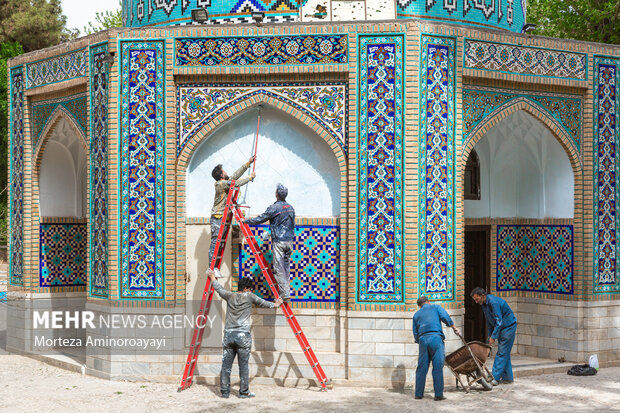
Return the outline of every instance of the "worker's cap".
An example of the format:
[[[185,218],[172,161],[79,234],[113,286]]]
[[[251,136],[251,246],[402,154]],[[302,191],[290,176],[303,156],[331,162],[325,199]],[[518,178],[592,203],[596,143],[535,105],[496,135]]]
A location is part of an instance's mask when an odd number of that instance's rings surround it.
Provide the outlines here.
[[[279,198],[283,200],[287,197],[288,193],[288,189],[283,185],[284,184],[278,183],[276,187],[276,192]]]

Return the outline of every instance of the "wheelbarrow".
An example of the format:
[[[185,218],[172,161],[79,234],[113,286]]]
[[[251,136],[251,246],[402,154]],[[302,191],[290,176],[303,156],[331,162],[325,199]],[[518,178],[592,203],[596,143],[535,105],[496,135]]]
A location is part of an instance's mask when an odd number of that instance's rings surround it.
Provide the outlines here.
[[[459,384],[467,393],[473,384],[479,383],[486,391],[492,390],[492,386],[491,382],[494,378],[484,364],[491,354],[491,346],[482,342],[474,341],[467,343],[461,334],[457,334],[465,345],[446,356],[445,361],[448,366],[455,376],[457,381],[457,389]],[[467,380],[467,388],[461,380],[461,375],[465,376]]]

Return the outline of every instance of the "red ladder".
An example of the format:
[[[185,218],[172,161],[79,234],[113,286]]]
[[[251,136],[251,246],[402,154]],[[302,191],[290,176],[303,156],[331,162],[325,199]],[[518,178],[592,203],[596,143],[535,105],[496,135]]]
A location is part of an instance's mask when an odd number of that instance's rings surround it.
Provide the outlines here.
[[[214,253],[210,265],[211,270],[220,268],[232,216],[236,219],[265,278],[276,300],[280,297],[277,285],[270,268],[255,239],[249,226],[245,223],[243,214],[236,202],[239,194],[239,188],[235,186],[235,182],[233,180],[230,187]],[[287,320],[323,390],[327,390],[328,379],[307,339],[287,302],[282,302],[281,308]],[[193,382],[194,372],[206,323],[196,323],[193,333],[192,341],[181,384],[178,391],[184,390],[191,386]],[[198,317],[197,319],[206,320],[210,307],[214,291],[210,279],[207,278]]]

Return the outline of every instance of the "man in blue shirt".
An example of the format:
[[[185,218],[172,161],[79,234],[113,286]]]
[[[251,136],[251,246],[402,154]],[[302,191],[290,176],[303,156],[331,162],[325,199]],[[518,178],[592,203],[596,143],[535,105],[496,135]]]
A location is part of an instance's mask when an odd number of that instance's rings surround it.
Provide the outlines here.
[[[441,322],[452,328],[457,335],[459,331],[455,326],[445,309],[438,305],[430,303],[427,297],[423,296],[417,300],[418,310],[414,315],[413,320],[413,333],[416,344],[419,343],[419,349],[418,364],[416,370],[415,395],[415,399],[423,399],[426,377],[431,360],[433,364],[432,374],[434,391],[435,393],[434,401],[444,400],[443,392],[444,386],[443,369],[445,358],[444,334],[442,329]]]
[[[486,293],[484,289],[477,287],[471,291],[471,296],[476,303],[481,305],[485,316],[488,334],[489,334],[489,344],[493,344],[496,340],[498,343],[498,350],[493,365],[492,374],[494,378],[492,384],[498,386],[499,382],[506,383],[511,383],[514,381],[510,356],[512,347],[514,342],[517,328],[517,320],[506,301],[501,298]]]

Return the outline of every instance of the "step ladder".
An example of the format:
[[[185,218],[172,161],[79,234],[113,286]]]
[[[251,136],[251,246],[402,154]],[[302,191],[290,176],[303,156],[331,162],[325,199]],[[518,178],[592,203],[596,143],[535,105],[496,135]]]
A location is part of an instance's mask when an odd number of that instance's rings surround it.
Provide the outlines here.
[[[278,287],[271,270],[249,226],[245,223],[243,214],[237,204],[237,200],[240,190],[235,185],[235,180],[231,182],[213,257],[210,262],[210,270],[220,269],[227,239],[233,216],[240,226],[242,232],[264,276],[275,299],[280,298]],[[319,382],[322,390],[327,391],[328,380],[314,352],[287,302],[282,302],[281,308],[290,327]],[[207,323],[196,323],[192,336],[192,340],[181,383],[178,389],[179,392],[192,386],[195,369],[204,332]],[[208,316],[214,291],[210,278],[207,278],[197,319],[204,319]]]

